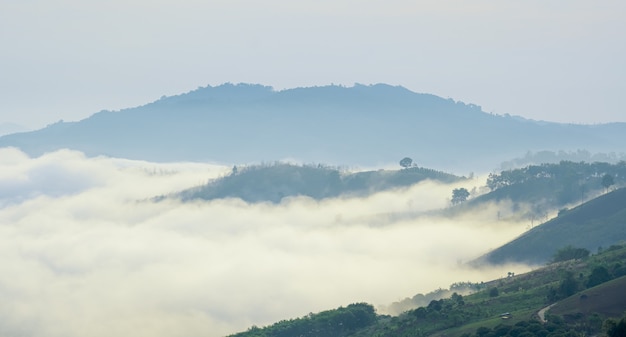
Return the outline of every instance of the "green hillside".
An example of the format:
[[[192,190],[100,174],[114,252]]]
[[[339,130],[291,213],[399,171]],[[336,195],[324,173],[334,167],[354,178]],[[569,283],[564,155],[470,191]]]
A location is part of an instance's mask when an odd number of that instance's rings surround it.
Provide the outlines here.
[[[248,202],[270,202],[277,203],[286,197],[307,196],[317,200],[341,196],[362,196],[396,188],[405,188],[427,179],[448,183],[460,181],[466,178],[409,164],[400,170],[382,170],[359,172],[347,172],[334,167],[320,165],[299,165],[276,162],[274,163],[239,167],[235,166],[230,174],[211,181],[205,185],[184,191],[179,196],[184,200],[200,199],[207,200],[226,198],[239,198]],[[615,164],[603,163],[578,163],[563,161],[557,164],[546,164],[505,171],[490,175],[486,186],[490,192],[460,203],[444,213],[460,213],[483,207],[487,203],[509,200],[517,207],[531,205],[530,215],[537,219],[544,218],[548,212],[562,208],[566,205],[583,200],[588,200],[593,196],[603,193],[607,188],[626,185],[626,161]]]
[[[581,292],[555,304],[548,312],[551,315],[555,315],[563,318],[570,322],[583,322],[596,315],[607,317],[618,317],[624,313],[626,300],[626,275],[618,278],[588,289]]]
[[[407,311],[397,316],[372,315],[372,307],[364,303],[308,315],[297,319],[285,320],[263,328],[255,327],[232,336],[243,337],[313,337],[332,336],[377,337],[439,336],[457,337],[538,336],[548,337],[567,336],[585,336],[599,333],[605,320],[612,318],[619,318],[626,309],[626,303],[623,299],[625,282],[623,265],[626,261],[626,246],[615,245],[600,253],[582,260],[571,260],[557,263],[520,275],[510,274],[505,278],[477,284],[478,292],[464,296],[454,293],[449,298],[431,301],[428,305]],[[579,315],[582,306],[569,304],[575,301],[595,304],[592,308]],[[548,322],[543,322],[538,313],[543,308],[556,303],[546,316]],[[599,272],[603,267],[607,272],[599,285],[595,285]],[[615,297],[609,300],[597,301],[593,299]],[[571,320],[575,316],[580,320]]]
[[[556,164],[550,164],[532,165],[522,168],[507,170],[497,173],[490,174],[486,183],[490,192],[474,199],[465,206],[468,207],[477,207],[487,202],[495,202],[505,200],[509,200],[518,205],[531,205],[531,211],[539,218],[554,209],[560,209],[571,204],[580,204],[612,188],[626,185],[626,162],[622,161],[615,164],[600,162],[589,163],[581,162],[562,161]]]
[[[626,239],[626,188],[622,188],[603,195],[573,209],[560,212],[559,216],[545,223],[533,228],[521,236],[506,244],[490,252],[476,261],[497,264],[509,262],[521,262],[533,264],[544,264],[553,256],[558,249],[568,246],[579,247],[594,251],[601,247],[606,247]]]
[[[201,199],[208,200],[223,198],[239,198],[248,202],[268,202],[279,203],[284,197],[307,196],[317,200],[341,196],[362,196],[381,191],[397,188],[408,187],[426,179],[435,180],[448,183],[464,179],[453,175],[425,168],[413,167],[397,170],[384,170],[349,173],[342,172],[338,169],[319,165],[296,165],[284,163],[276,163],[267,165],[257,165],[240,168],[234,167],[230,175],[214,180],[203,186],[182,192],[180,195],[183,200]]]

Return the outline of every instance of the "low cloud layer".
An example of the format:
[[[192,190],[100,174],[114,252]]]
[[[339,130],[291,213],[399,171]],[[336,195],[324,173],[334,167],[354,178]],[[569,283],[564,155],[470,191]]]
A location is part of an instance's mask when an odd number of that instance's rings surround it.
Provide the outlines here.
[[[458,218],[432,217],[428,211],[447,207],[453,187],[426,182],[409,189],[381,193],[365,198],[331,199],[317,202],[308,198],[291,198],[280,204],[247,204],[237,199],[182,203],[176,200],[151,202],[150,197],[166,194],[204,183],[229,171],[227,167],[193,163],[161,164],[106,158],[87,158],[78,152],[60,151],[33,159],[14,149],[0,149],[0,295],[0,335],[57,337],[142,336],[220,336],[292,317],[362,301],[376,305],[389,303],[459,281],[485,281],[505,275],[511,266],[496,270],[468,270],[460,264],[504,243],[522,232],[529,224],[497,221],[497,211],[504,212],[504,205],[487,208],[478,213]],[[529,267],[517,266],[517,274]]]

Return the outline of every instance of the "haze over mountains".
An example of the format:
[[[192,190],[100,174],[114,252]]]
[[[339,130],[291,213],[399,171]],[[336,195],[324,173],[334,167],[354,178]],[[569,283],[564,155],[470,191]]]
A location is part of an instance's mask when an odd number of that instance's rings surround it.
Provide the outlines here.
[[[79,122],[60,122],[36,131],[0,136],[0,249],[5,253],[0,275],[0,292],[6,295],[0,305],[0,330],[14,336],[81,336],[127,335],[164,336],[219,336],[291,317],[361,301],[379,305],[461,281],[480,282],[496,279],[509,272],[522,273],[548,258],[504,250],[498,263],[478,269],[463,263],[501,247],[514,238],[533,238],[537,230],[522,233],[568,206],[551,224],[565,224],[545,239],[557,250],[561,242],[554,239],[575,225],[588,226],[609,221],[619,230],[624,227],[624,190],[618,190],[577,209],[582,190],[587,198],[624,186],[626,162],[586,164],[570,161],[483,175],[466,174],[470,171],[492,171],[501,161],[525,154],[526,163],[569,150],[590,158],[601,158],[579,149],[617,154],[605,158],[624,158],[625,122],[591,126],[548,123],[486,113],[479,107],[387,85],[330,86],[276,91],[261,85],[227,84],[162,99],[144,106],[118,111],[103,111]],[[593,242],[593,247],[622,240],[622,232],[615,230]],[[450,194],[465,188],[469,199],[453,205]],[[398,167],[400,158],[411,156],[414,162]],[[352,165],[376,167],[371,170],[345,168]],[[604,175],[611,175],[611,184],[604,184]],[[284,158],[304,163],[277,162]],[[589,221],[575,223],[583,214]],[[394,170],[380,164],[394,164]]]
[[[426,180],[407,188],[387,190],[367,196],[342,197],[319,200],[301,196],[291,197],[280,203],[248,203],[236,198],[182,201],[174,199],[153,202],[152,197],[178,192],[230,173],[233,166],[220,166],[203,163],[157,163],[102,157],[87,157],[76,151],[60,150],[33,159],[16,149],[2,148],[0,152],[0,248],[3,258],[0,276],[0,292],[5,295],[0,306],[0,327],[6,336],[58,336],[81,337],[120,336],[221,336],[243,330],[252,325],[264,325],[283,319],[359,301],[383,305],[417,292],[426,292],[457,281],[490,279],[513,269],[518,272],[529,269],[525,266],[499,266],[493,269],[469,270],[458,265],[458,261],[478,256],[489,247],[497,247],[523,232],[526,221],[490,222],[501,208],[487,207],[463,216],[440,217],[429,214],[448,205],[451,190],[459,185]],[[477,180],[462,182],[467,187],[485,183]],[[424,214],[418,218],[393,214]],[[466,240],[473,235],[481,240]]]
[[[15,146],[33,156],[63,148],[79,150],[90,156],[102,155],[162,162],[173,161],[207,161],[231,164],[292,159],[303,162],[369,166],[395,163],[404,156],[411,156],[420,166],[448,170],[457,170],[461,167],[473,170],[492,170],[496,163],[524,154],[528,151],[585,149],[590,151],[623,152],[622,144],[626,143],[626,123],[591,125],[560,124],[529,120],[513,116],[488,114],[476,105],[457,102],[432,95],[414,93],[402,87],[386,85],[324,86],[276,91],[267,86],[246,84],[226,84],[215,87],[204,87],[181,95],[166,97],[143,106],[116,111],[102,111],[78,122],[59,122],[37,131],[0,136],[0,147]]]

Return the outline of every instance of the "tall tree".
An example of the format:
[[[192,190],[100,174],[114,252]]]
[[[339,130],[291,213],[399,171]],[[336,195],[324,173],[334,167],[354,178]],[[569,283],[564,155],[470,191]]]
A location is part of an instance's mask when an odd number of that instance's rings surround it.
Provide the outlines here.
[[[608,337],[621,337],[626,336],[626,316],[619,321],[612,319],[607,319],[604,323],[603,329]]]
[[[565,298],[570,296],[577,292],[579,288],[579,284],[575,278],[573,273],[567,270],[564,277],[559,286],[558,291],[560,298]]]
[[[406,157],[399,161],[400,166],[406,169],[407,168],[411,167],[413,160],[411,158],[407,157]]]
[[[602,178],[602,185],[605,189],[605,192],[608,192],[608,189],[615,183],[614,180],[613,176],[607,173]]]
[[[573,259],[582,259],[587,258],[590,254],[589,250],[582,248],[576,248],[570,245],[562,248],[557,251],[554,255],[551,262],[558,262],[565,261]]]
[[[586,285],[589,288],[601,284],[610,280],[611,280],[611,276],[608,270],[603,266],[598,266],[594,268],[592,272],[589,276]]]
[[[470,194],[468,190],[465,188],[457,188],[452,191],[452,204],[455,205],[466,201]]]

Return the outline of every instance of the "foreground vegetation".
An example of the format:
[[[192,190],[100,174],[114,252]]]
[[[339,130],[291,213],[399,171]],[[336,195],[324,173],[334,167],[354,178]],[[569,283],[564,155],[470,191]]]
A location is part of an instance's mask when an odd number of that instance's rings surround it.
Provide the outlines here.
[[[579,259],[556,262],[531,272],[519,275],[510,272],[508,277],[479,284],[475,293],[464,296],[454,293],[448,298],[431,301],[428,305],[409,310],[397,316],[375,315],[372,306],[362,303],[282,322],[263,328],[256,327],[232,336],[243,337],[340,336],[371,337],[436,336],[462,337],[531,336],[553,337],[562,336],[579,336],[604,333],[612,337],[615,331],[621,331],[623,322],[618,319],[626,309],[626,302],[616,295],[626,287],[626,270],[624,266],[626,259],[626,245],[614,245],[595,254]],[[583,296],[597,296],[601,293],[604,298],[615,298],[615,301],[601,301],[594,311],[585,311],[579,300]],[[538,313],[540,309],[558,303],[546,314],[547,322],[543,322]],[[558,256],[566,256],[573,247],[564,247]],[[564,309],[557,310],[559,303],[564,303]]]

